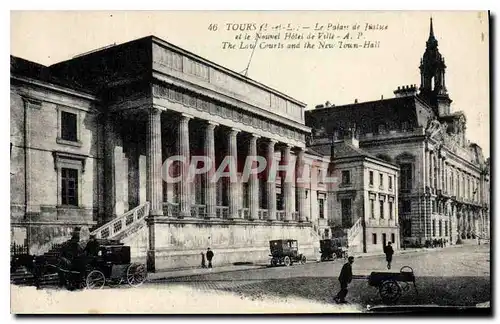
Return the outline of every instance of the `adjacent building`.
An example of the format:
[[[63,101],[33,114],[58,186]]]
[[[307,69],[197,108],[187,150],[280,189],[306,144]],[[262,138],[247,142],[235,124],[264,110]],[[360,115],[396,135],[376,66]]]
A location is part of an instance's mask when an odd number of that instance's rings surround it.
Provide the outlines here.
[[[328,187],[328,213],[329,217],[328,226],[332,236],[347,236],[350,253],[382,252],[384,247],[388,242],[392,243],[394,249],[399,249],[400,241],[398,214],[398,166],[375,156],[359,148],[359,141],[355,138],[355,134],[352,132],[346,136],[333,138],[333,147],[329,139],[316,141],[309,148],[324,154],[331,154],[331,161],[330,172],[339,180]]]
[[[438,42],[435,37],[431,18],[429,38],[420,64],[421,84],[419,88],[415,85],[400,86],[394,92],[395,98],[383,99],[338,106],[328,104],[318,105],[315,109],[306,111],[306,125],[312,127],[313,138],[311,143],[331,143],[337,138],[347,136],[353,129],[360,148],[378,158],[398,166],[399,174],[397,207],[400,229],[406,243],[438,239],[442,239],[454,244],[463,240],[479,237],[490,239],[489,162],[485,161],[481,147],[467,140],[465,135],[466,117],[462,111],[452,111],[450,98],[446,87],[445,76],[446,67],[444,58],[438,50]],[[365,211],[365,215],[370,215],[371,208]]]

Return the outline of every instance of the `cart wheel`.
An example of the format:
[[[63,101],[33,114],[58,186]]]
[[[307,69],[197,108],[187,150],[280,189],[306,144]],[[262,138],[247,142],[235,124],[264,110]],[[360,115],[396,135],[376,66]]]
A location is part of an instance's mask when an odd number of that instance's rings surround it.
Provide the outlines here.
[[[147,272],[146,268],[143,264],[133,263],[127,268],[127,281],[130,285],[135,287],[139,286],[145,281],[147,276]]]
[[[401,274],[402,272],[406,272],[413,273],[413,269],[411,267],[407,266],[403,266],[400,270]],[[409,270],[404,271],[402,270],[407,269]]]
[[[300,264],[306,264],[307,259],[306,258],[305,256],[302,256],[300,260]]]
[[[289,266],[291,265],[291,261],[289,257],[287,256],[285,256],[283,260],[283,262],[285,266]]]
[[[87,289],[102,289],[106,283],[105,276],[101,271],[97,270],[92,270],[87,276],[86,281],[86,285]]]
[[[397,282],[392,280],[383,281],[379,288],[379,293],[384,303],[390,304],[395,302],[400,298],[402,291],[401,287]]]
[[[275,267],[276,265],[277,267],[278,262],[276,258],[272,258],[271,261],[271,266]]]

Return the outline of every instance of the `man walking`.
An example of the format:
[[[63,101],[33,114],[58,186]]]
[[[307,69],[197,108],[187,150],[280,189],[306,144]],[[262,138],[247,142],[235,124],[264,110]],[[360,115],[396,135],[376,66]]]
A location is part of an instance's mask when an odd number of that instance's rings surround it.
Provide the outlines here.
[[[206,256],[208,263],[208,268],[212,268],[212,260],[214,255],[213,250],[212,252],[210,248],[207,248]]]
[[[354,261],[354,257],[353,256],[349,256],[348,258],[348,262],[343,265],[341,272],[338,279],[340,283],[341,289],[335,297],[334,300],[337,303],[346,303],[345,297],[347,296],[348,290],[347,288],[349,283],[352,281],[352,266],[351,266]]]
[[[386,256],[387,266],[388,269],[391,269],[392,257],[394,253],[394,251],[391,245],[391,242],[388,242],[388,244],[385,248],[384,246],[384,252]]]

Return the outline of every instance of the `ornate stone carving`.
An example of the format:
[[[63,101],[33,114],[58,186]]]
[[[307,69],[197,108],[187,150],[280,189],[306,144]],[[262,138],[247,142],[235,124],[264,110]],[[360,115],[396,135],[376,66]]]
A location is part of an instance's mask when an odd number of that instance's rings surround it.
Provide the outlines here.
[[[303,142],[305,141],[305,134],[298,132],[287,127],[281,126],[258,116],[250,115],[248,113],[220,105],[189,93],[182,93],[181,91],[156,84],[153,87],[153,96],[162,97],[171,101],[177,102],[190,107],[215,115],[245,124],[256,128]]]

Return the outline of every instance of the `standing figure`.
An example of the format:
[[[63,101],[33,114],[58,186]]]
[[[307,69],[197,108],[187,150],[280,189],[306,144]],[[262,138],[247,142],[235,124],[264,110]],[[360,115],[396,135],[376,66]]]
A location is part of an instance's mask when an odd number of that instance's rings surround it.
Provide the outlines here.
[[[201,254],[201,258],[202,258],[201,262],[201,266],[202,268],[206,268],[207,267],[206,265],[205,256],[204,252],[199,253]]]
[[[340,283],[341,289],[338,293],[334,298],[334,301],[338,303],[346,303],[345,297],[347,296],[348,290],[348,285],[352,280],[352,263],[354,262],[354,258],[353,256],[349,256],[348,258],[348,262],[343,265],[341,272],[338,279]]]
[[[394,251],[391,245],[391,242],[388,242],[387,246],[384,247],[384,252],[386,256],[387,266],[388,269],[391,269],[392,257],[394,253]]]
[[[206,256],[208,263],[208,268],[212,268],[212,260],[214,255],[213,250],[212,252],[210,248],[207,248]]]

